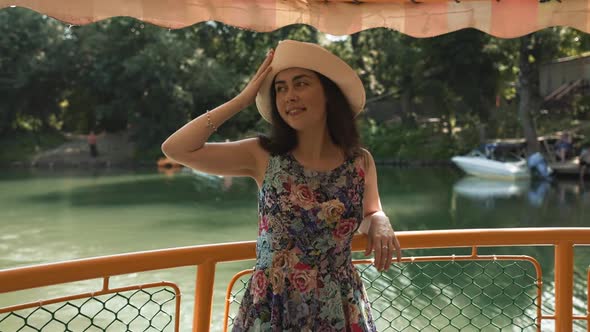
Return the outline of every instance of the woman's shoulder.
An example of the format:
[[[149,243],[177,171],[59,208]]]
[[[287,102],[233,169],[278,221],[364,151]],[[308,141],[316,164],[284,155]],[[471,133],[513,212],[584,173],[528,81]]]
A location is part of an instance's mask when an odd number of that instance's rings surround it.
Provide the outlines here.
[[[255,159],[258,165],[266,165],[270,156],[270,154],[267,150],[263,148],[258,137],[250,137],[252,138],[247,138],[236,141],[230,144],[235,144],[239,147],[242,152],[245,152]]]
[[[358,151],[357,154],[362,158],[370,159],[372,160],[373,158],[369,150],[361,147]]]
[[[241,146],[248,152],[255,161],[256,165],[256,169],[254,177],[256,181],[260,186],[271,157],[270,153],[262,147],[259,137],[251,137],[253,138],[248,138],[238,141]]]
[[[266,164],[271,156],[271,152],[264,148],[263,144],[261,142],[261,138],[259,137],[248,138],[248,147],[253,155],[255,155],[256,159],[259,160],[263,161],[263,164]]]
[[[370,151],[364,148],[360,148],[355,152],[354,157],[354,161],[356,165],[364,170],[365,172],[375,164],[373,157],[370,152]]]

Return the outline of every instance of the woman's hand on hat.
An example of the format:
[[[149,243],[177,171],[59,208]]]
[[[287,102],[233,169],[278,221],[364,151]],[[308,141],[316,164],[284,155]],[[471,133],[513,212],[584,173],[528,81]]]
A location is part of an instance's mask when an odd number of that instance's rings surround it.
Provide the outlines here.
[[[274,54],[274,49],[270,49],[267,54],[265,59],[258,69],[255,75],[253,76],[248,84],[236,98],[240,100],[244,108],[250,105],[255,102],[256,96],[261,87],[262,83],[268,74],[272,69],[271,64]]]
[[[392,263],[393,252],[394,250],[397,257],[397,262],[401,262],[401,247],[389,220],[384,214],[376,214],[371,217],[372,218],[367,235],[369,235],[365,252],[365,256],[369,255],[373,250],[375,255],[374,264],[378,271],[388,270]]]

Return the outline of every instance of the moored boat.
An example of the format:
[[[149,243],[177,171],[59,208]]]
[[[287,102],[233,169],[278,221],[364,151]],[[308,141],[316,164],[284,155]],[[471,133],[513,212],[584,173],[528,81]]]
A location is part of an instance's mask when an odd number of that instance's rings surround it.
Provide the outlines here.
[[[487,158],[486,156],[480,153],[472,153],[465,156],[456,156],[452,158],[453,163],[454,163],[466,173],[474,176],[491,179],[512,180],[530,178],[531,174],[526,162],[526,160],[513,161],[501,161]]]

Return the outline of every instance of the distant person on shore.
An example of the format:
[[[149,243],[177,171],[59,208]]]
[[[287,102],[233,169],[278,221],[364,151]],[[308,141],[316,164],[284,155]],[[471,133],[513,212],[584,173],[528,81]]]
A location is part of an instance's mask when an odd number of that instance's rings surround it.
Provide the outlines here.
[[[89,146],[90,152],[91,157],[95,158],[98,156],[97,145],[96,147],[97,139],[97,138],[93,130],[91,130],[87,137],[87,141]]]
[[[565,162],[567,157],[573,150],[572,138],[570,134],[567,132],[563,132],[559,140],[554,144],[555,153],[558,159],[558,162]]]
[[[581,151],[579,158],[579,167],[580,181],[584,183],[584,176],[590,164],[590,144],[585,144],[587,145],[584,145]]]

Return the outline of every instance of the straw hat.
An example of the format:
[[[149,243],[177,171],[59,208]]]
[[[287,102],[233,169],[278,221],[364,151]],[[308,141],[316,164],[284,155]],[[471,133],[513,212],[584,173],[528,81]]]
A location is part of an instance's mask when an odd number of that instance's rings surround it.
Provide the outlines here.
[[[271,122],[272,114],[270,89],[275,76],[284,69],[296,67],[307,69],[320,73],[330,79],[341,89],[356,116],[362,111],[364,106],[366,97],[364,87],[360,79],[354,70],[346,63],[341,59],[327,50],[317,44],[302,42],[291,40],[282,40],[276,48],[271,65],[272,69],[263,82],[259,91],[256,97],[256,104],[259,112],[266,121]]]

